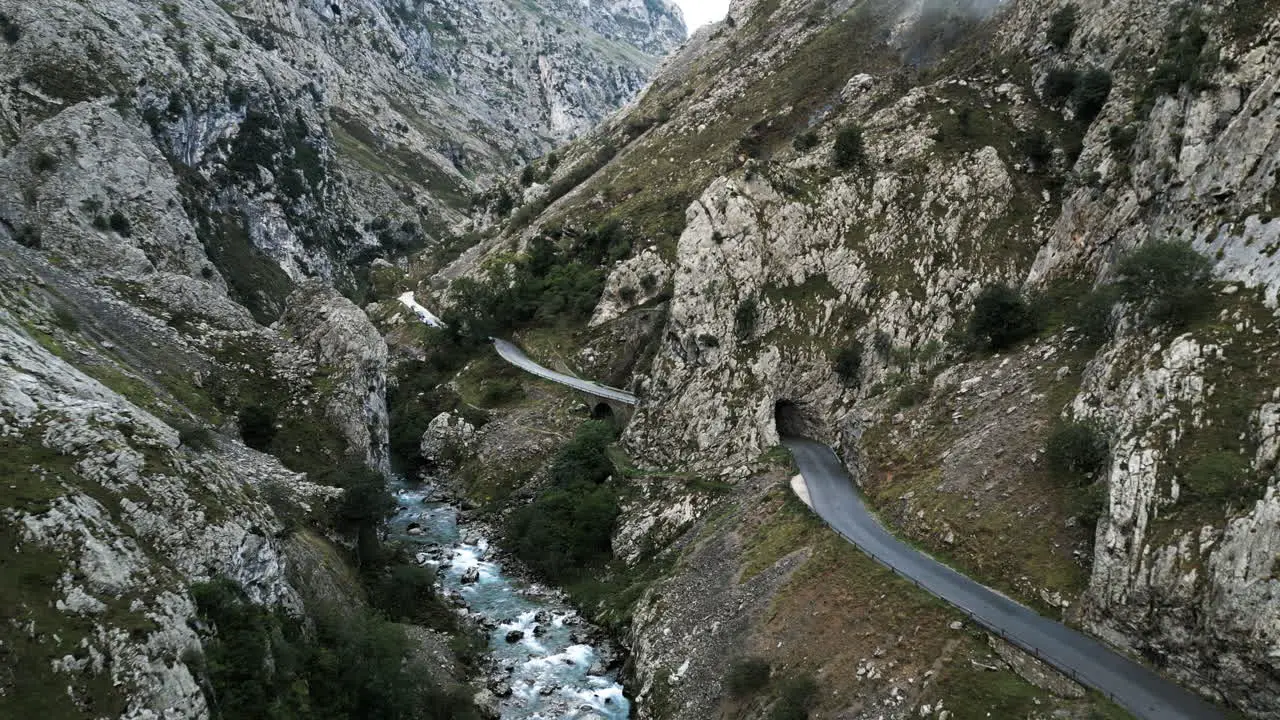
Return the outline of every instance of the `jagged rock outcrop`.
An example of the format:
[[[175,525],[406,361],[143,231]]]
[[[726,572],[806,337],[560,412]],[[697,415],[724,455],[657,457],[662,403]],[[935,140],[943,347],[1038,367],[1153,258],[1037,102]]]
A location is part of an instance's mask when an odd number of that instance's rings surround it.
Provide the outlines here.
[[[289,297],[280,322],[282,328],[298,346],[310,352],[320,367],[320,373],[331,386],[324,394],[329,414],[351,449],[364,449],[366,463],[389,473],[386,391],[387,347],[380,334],[362,310],[321,280],[313,279],[301,283]]]
[[[959,492],[936,480],[942,466],[999,438],[1001,424],[1044,413],[1098,423],[1112,447],[1094,548],[1066,573],[1088,578],[1066,602],[1088,629],[1152,662],[1205,694],[1260,718],[1277,713],[1277,639],[1274,422],[1280,208],[1280,126],[1275,98],[1280,22],[1274,3],[1175,4],[1141,0],[1063,2],[1024,0],[1004,3],[886,2],[851,10],[823,3],[734,3],[730,23],[698,33],[627,112],[567,150],[552,179],[572,183],[568,191],[529,203],[535,218],[463,255],[441,278],[491,269],[508,250],[568,228],[582,232],[621,219],[632,243],[631,257],[612,267],[594,318],[593,338],[631,321],[642,301],[623,298],[651,246],[671,273],[669,312],[630,384],[642,401],[622,440],[638,464],[701,472],[746,466],[777,442],[779,400],[792,423],[837,447],[858,475],[916,473],[927,502],[898,491],[890,502],[911,505],[919,523],[951,502],[996,527],[1014,521],[976,499],[989,488],[1028,489],[1048,481],[1042,447],[1018,433],[1018,468]],[[1075,329],[1074,303],[1092,285],[1112,280],[1120,258],[1140,244],[1183,239],[1213,263],[1212,314],[1178,329],[1149,327],[1135,303],[1114,308],[1115,335],[1095,351]],[[974,299],[983,286],[1009,283],[1052,307],[1041,343],[1012,349],[1017,382],[1003,375],[1005,360],[975,358],[966,330]],[[1004,399],[989,428],[943,429],[967,423],[965,392]],[[920,430],[919,456],[901,458],[890,441],[897,423]],[[1063,525],[1092,521],[1089,512],[1062,502]],[[955,537],[946,524],[933,522],[931,534]],[[595,358],[608,350],[586,347],[576,357]]]
[[[208,710],[190,664],[201,646],[192,625],[195,609],[187,593],[189,584],[220,575],[235,579],[255,601],[299,607],[298,593],[286,579],[283,549],[274,535],[281,525],[262,497],[270,488],[304,507],[332,494],[284,468],[273,459],[216,437],[200,448],[181,444],[178,431],[49,352],[21,330],[11,313],[0,310],[0,443],[4,448],[6,474],[1,529],[13,568],[25,568],[14,579],[18,596],[6,598],[8,621],[0,631],[7,649],[20,649],[26,682],[66,689],[45,700],[96,712],[115,707],[119,717],[204,716]],[[4,674],[5,694],[32,690],[12,686],[12,674]]]
[[[420,456],[431,469],[449,469],[473,450],[477,442],[476,428],[462,416],[444,412],[432,419],[422,437],[420,444]]]
[[[116,212],[136,227],[132,244],[167,248],[173,263],[219,285],[218,273],[227,275],[234,297],[264,316],[278,314],[291,280],[315,275],[351,283],[348,263],[444,241],[464,218],[476,189],[607,116],[643,86],[660,56],[684,40],[680,11],[667,1],[582,4],[560,0],[531,5],[492,0],[406,5],[398,0],[349,0],[292,4],[190,0],[159,5],[121,0],[89,11],[69,0],[0,3],[6,29],[5,54],[0,59],[0,150],[48,179],[8,172],[19,191],[0,210],[12,230],[49,231],[51,246],[102,244],[89,227],[101,214],[103,231]]]

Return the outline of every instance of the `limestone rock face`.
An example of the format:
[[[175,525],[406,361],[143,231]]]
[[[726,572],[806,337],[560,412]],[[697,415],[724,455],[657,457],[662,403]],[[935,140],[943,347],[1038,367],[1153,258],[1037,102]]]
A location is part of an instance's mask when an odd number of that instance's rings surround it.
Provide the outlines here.
[[[632,257],[613,267],[593,320],[592,337],[610,339],[647,309],[634,289],[641,268],[670,267],[669,301],[650,364],[617,381],[642,399],[622,439],[636,464],[730,477],[778,442],[779,420],[834,446],[856,472],[885,459],[866,456],[916,398],[936,392],[937,425],[974,423],[948,404],[956,392],[995,392],[954,373],[974,356],[965,328],[980,288],[1002,282],[1044,300],[1052,317],[1041,337],[1085,368],[1080,385],[1063,396],[1033,387],[1019,389],[1067,419],[1095,422],[1113,449],[1093,548],[1079,552],[1088,589],[1070,605],[1088,629],[1145,657],[1201,692],[1259,718],[1280,712],[1276,499],[1277,310],[1280,305],[1280,124],[1276,97],[1280,18],[1265,6],[1203,5],[1190,8],[1154,0],[1079,0],[1076,28],[1062,48],[1045,38],[1059,2],[970,3],[984,21],[954,59],[916,72],[950,50],[929,43],[936,4],[908,0],[878,4],[875,17],[786,3],[734,2],[729,23],[701,32],[665,66],[638,104],[598,131],[599,141],[565,151],[560,179],[589,164],[606,139],[609,163],[531,221],[460,258],[452,272],[469,273],[556,225],[671,199],[686,208],[682,232],[637,243]],[[1140,303],[1114,307],[1115,335],[1095,351],[1076,333],[1075,297],[1116,277],[1118,259],[1142,243],[1184,240],[1213,263],[1215,297],[1207,314],[1176,328],[1144,325]],[[1079,96],[1049,98],[1050,74],[1067,68],[1108,86],[1096,117],[1082,117]],[[859,48],[859,63],[819,93],[785,93],[833,62],[832,37]],[[1049,363],[1022,345],[1011,350],[1022,366]],[[1204,39],[1198,54],[1179,53],[1176,37]],[[969,431],[998,435],[1019,413]],[[660,642],[638,617],[637,646]],[[630,548],[638,524],[623,526],[619,547]],[[1030,475],[1044,458],[1034,449],[1024,460]],[[592,345],[577,357],[606,357],[609,350]],[[959,448],[941,444],[928,450],[945,459]],[[635,223],[637,234],[659,225],[646,217]],[[841,34],[866,20],[867,35]],[[840,137],[850,156],[836,162]]]
[[[906,179],[896,172],[862,178],[835,178],[809,204],[785,196],[766,177],[718,179],[690,209],[677,249],[673,298],[663,346],[648,377],[641,379],[645,399],[624,439],[638,454],[665,462],[689,462],[710,467],[749,460],[778,443],[775,414],[778,401],[798,406],[818,436],[834,441],[842,431],[837,421],[862,387],[868,388],[891,373],[890,359],[865,352],[859,378],[839,378],[834,371],[834,349],[844,345],[924,350],[931,339],[936,344],[960,319],[959,309],[982,285],[1005,278],[1008,261],[992,251],[999,234],[983,235],[979,228],[993,228],[998,221],[1023,224],[1035,217],[1008,201],[1014,186],[1009,169],[992,147],[958,157],[945,171],[914,179],[924,186],[908,191]],[[940,212],[922,215],[910,208],[913,202],[926,201]],[[963,264],[953,264],[960,243],[972,243]]]
[[[432,419],[422,437],[420,445],[420,454],[430,467],[445,469],[474,449],[477,443],[476,428],[463,417],[444,412]]]
[[[221,288],[227,274],[236,299],[266,314],[279,314],[289,281],[315,275],[350,283],[349,263],[443,241],[464,218],[474,192],[609,115],[643,86],[659,58],[685,39],[680,11],[668,0],[590,3],[550,0],[531,5],[500,0],[467,0],[409,5],[396,0],[279,3],[256,0],[188,0],[163,4],[121,0],[87,11],[74,0],[4,1],[0,5],[8,30],[0,66],[0,150],[5,156],[0,182],[8,191],[0,214],[11,229],[47,230],[49,249],[106,259],[114,253],[121,273],[144,270],[143,256],[157,269],[193,275]],[[115,212],[131,223],[130,232],[111,233]],[[245,273],[264,258],[282,271]]]
[[[336,426],[340,428],[350,448],[365,449],[367,462],[373,467],[389,472],[388,443],[388,414],[386,402],[386,379],[387,347],[380,334],[362,310],[321,280],[313,279],[302,282],[289,297],[281,325],[297,344],[311,353],[334,386],[325,394],[329,413]]]
[[[25,601],[71,617],[65,625],[41,622],[2,630],[6,646],[34,641],[49,656],[49,671],[73,699],[92,697],[92,684],[115,686],[126,703],[122,717],[204,717],[209,711],[187,661],[201,645],[192,627],[195,609],[186,590],[190,584],[222,575],[239,582],[253,600],[299,608],[298,594],[285,578],[286,558],[275,535],[281,524],[259,496],[270,486],[304,507],[330,493],[282,467],[277,461],[227,440],[215,440],[212,448],[200,452],[180,445],[178,431],[55,356],[21,331],[12,315],[0,310],[0,440],[7,460],[15,461],[3,514],[7,550],[52,573],[47,585],[25,587]]]

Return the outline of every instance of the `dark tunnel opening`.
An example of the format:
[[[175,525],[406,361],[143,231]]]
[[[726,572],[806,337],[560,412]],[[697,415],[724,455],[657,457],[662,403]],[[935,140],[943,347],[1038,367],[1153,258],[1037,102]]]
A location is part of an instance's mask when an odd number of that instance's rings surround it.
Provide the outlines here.
[[[613,409],[607,402],[602,401],[594,405],[591,410],[591,415],[592,419],[597,420],[612,421],[616,418]]]
[[[812,423],[805,416],[800,406],[789,400],[783,399],[776,402],[774,412],[776,431],[780,437],[807,437],[811,435],[812,429]]]

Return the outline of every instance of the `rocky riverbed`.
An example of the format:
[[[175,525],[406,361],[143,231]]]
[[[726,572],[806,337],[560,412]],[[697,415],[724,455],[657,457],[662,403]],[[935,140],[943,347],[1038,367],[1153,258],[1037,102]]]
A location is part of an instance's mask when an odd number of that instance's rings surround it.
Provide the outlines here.
[[[556,718],[622,720],[630,716],[630,705],[617,676],[617,655],[605,636],[577,613],[558,592],[522,578],[514,561],[500,557],[478,526],[460,526],[458,510],[433,493],[430,487],[399,486],[395,493],[399,509],[389,528],[392,538],[415,546],[417,562],[437,569],[443,594],[486,631],[489,641],[488,687],[477,694],[477,702],[505,720],[549,720]]]

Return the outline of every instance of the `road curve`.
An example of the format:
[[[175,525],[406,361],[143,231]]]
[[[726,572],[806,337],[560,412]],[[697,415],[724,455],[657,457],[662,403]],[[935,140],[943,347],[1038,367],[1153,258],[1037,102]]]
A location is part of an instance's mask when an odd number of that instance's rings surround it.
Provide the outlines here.
[[[507,341],[496,338],[491,338],[497,352],[503,359],[525,371],[548,380],[583,391],[594,396],[631,405],[638,405],[638,398],[633,394],[614,388],[554,371],[544,367],[531,360],[519,347]]]
[[[1045,617],[1001,594],[974,581],[897,539],[869,512],[836,454],[827,446],[802,437],[784,436],[781,441],[791,452],[804,479],[815,512],[848,541],[883,564],[966,613],[977,622],[1084,684],[1101,692],[1137,716],[1149,720],[1220,720],[1225,715],[1201,698],[1091,638]],[[633,394],[550,370],[532,361],[514,344],[494,337],[494,345],[502,359],[530,373],[599,397],[633,405],[639,401]]]
[[[1155,720],[1203,720],[1223,718],[1223,714],[1201,698],[1089,637],[1043,616],[1003,595],[976,582],[897,539],[869,512],[838,457],[830,448],[807,438],[782,437],[783,444],[790,450],[805,481],[815,512],[852,544],[936,596],[961,609],[974,620],[1088,686],[1098,690],[1140,718]]]

